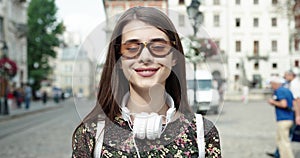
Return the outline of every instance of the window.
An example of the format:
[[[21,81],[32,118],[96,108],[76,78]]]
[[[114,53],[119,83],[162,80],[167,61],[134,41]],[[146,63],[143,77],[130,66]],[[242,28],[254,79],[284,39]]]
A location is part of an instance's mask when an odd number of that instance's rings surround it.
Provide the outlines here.
[[[258,18],[254,18],[253,21],[253,25],[254,27],[258,27],[259,25],[259,19]]]
[[[213,0],[213,4],[216,5],[220,5],[220,0]]]
[[[296,51],[300,50],[299,49],[300,39],[297,39],[297,37],[294,41],[294,46]]]
[[[185,25],[185,16],[183,14],[179,14],[178,19],[179,19],[178,22],[179,20],[179,25],[180,27],[184,27]]]
[[[259,0],[253,0],[253,4],[257,5],[259,2]]]
[[[253,55],[257,56],[255,55],[259,55],[259,41],[254,41],[253,54]]]
[[[299,60],[295,60],[294,65],[295,67],[299,67]]]
[[[240,5],[240,0],[235,0],[235,4],[238,5]]]
[[[272,46],[272,49],[271,47],[272,52],[277,52],[277,41],[276,40],[272,40],[272,44],[271,42]]]
[[[272,67],[273,69],[277,69],[277,63],[272,63]]]
[[[220,18],[219,14],[215,14],[217,15],[214,15],[213,19],[214,21],[214,27],[219,27],[220,25]]]
[[[271,19],[272,25],[272,27],[276,27],[277,25],[277,18],[273,18]]]
[[[238,81],[240,77],[238,76],[240,75],[234,75],[234,80],[237,81]]]
[[[63,71],[68,72],[72,72],[72,66],[68,65],[65,65],[65,69],[64,67],[65,70]]]
[[[179,4],[185,4],[185,1],[183,0],[179,0]]]
[[[279,2],[276,0],[272,0],[272,4],[275,5]]]
[[[236,63],[236,69],[239,69],[240,65],[239,63]]]
[[[241,41],[236,41],[235,44],[235,48],[236,52],[241,52]]]
[[[257,70],[259,69],[259,64],[260,63],[256,62],[254,64],[254,69]]]
[[[241,21],[240,23],[240,18],[236,18],[235,21],[235,25],[236,27],[240,27],[241,23],[240,25]]]

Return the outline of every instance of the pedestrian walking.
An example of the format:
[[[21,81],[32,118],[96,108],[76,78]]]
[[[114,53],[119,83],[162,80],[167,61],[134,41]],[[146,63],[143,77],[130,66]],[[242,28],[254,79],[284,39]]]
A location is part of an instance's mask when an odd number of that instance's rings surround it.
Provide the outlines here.
[[[42,100],[44,105],[46,105],[48,99],[48,95],[46,90],[44,90],[42,94]]]
[[[280,157],[283,158],[294,158],[293,152],[292,151],[291,142],[289,137],[290,129],[292,128],[294,119],[293,104],[293,99],[294,101],[293,95],[290,90],[282,86],[284,80],[277,76],[273,76],[270,81],[271,87],[274,90],[273,97],[267,101],[270,105],[275,107],[277,125],[276,142],[279,149]]]
[[[200,157],[212,157],[221,158],[220,138],[217,129],[210,121],[198,114],[194,114],[188,105],[185,72],[185,59],[180,38],[174,26],[168,16],[157,9],[148,7],[134,7],[126,11],[119,19],[113,31],[99,86],[99,91],[97,97],[97,102],[95,107],[75,130],[72,143],[73,150],[72,154],[72,158],[105,157]]]
[[[32,95],[32,89],[28,83],[27,83],[25,87],[24,94],[25,92],[25,99],[24,97],[25,101],[25,109],[29,109],[30,108],[30,104]]]
[[[242,91],[242,100],[244,104],[247,104],[248,102],[249,91],[249,87],[245,85],[244,84]]]
[[[294,98],[293,105],[293,109],[295,113],[295,120],[293,126],[290,131],[290,137],[291,137],[293,133],[296,126],[296,125],[300,125],[300,81],[296,74],[291,70],[289,70],[285,72],[284,77],[286,82],[283,85],[284,87],[289,89],[292,93]],[[280,154],[279,153],[278,148],[277,148],[274,153],[268,153],[266,154],[272,157],[279,158],[280,158]]]
[[[20,109],[22,104],[22,93],[21,95],[22,91],[21,93],[21,87],[17,88],[15,88],[13,92],[14,98],[15,98],[15,102],[17,106],[18,109]]]
[[[295,123],[296,125],[300,125],[300,81],[296,74],[291,70],[285,72],[285,78],[289,84],[288,85],[288,86],[292,93],[294,98],[294,101],[293,108],[295,112]]]
[[[7,90],[7,97],[8,111],[9,111],[15,108],[14,100],[14,96],[13,91],[14,93],[14,87],[12,85],[8,85]]]

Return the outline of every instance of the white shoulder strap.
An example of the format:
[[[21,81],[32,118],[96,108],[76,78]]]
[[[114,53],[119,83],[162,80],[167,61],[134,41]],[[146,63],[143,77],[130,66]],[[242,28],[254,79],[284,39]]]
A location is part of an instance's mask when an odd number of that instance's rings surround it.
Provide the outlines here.
[[[205,158],[205,146],[204,131],[203,118],[201,114],[196,114],[196,122],[197,136],[197,140],[199,155],[198,157],[201,158]]]
[[[104,133],[105,122],[104,120],[102,121],[98,121],[97,124],[97,129],[95,139],[94,154],[94,158],[99,158],[101,157],[102,143],[103,145]]]

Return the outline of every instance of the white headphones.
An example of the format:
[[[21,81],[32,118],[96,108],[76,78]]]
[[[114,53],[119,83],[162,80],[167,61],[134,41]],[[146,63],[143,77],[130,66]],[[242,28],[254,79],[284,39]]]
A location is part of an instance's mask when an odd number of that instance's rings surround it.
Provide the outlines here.
[[[130,113],[129,109],[124,106],[127,104],[129,97],[129,93],[128,91],[123,98],[121,106],[121,110],[122,117],[125,121],[130,122],[132,122],[130,116],[130,115],[134,115],[133,133],[136,137],[140,139],[145,139],[147,136],[147,139],[153,140],[160,137],[164,129],[162,127],[162,121],[164,116],[163,115],[159,115],[156,113],[146,113],[144,112],[136,114],[137,113]],[[167,99],[167,104],[171,107],[167,110],[166,115],[166,123],[165,127],[166,127],[173,117],[176,111],[176,109],[174,106],[174,102],[172,98],[169,94],[166,93]]]

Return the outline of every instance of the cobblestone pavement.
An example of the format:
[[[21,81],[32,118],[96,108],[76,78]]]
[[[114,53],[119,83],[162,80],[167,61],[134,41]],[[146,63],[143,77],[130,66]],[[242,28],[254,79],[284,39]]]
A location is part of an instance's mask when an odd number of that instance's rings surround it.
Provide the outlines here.
[[[93,105],[92,101],[88,101],[84,100],[76,101],[76,106],[75,105],[73,100],[69,100],[61,103],[61,108],[50,109],[39,113],[35,113],[31,115],[26,115],[23,117],[17,117],[17,118],[0,122],[0,158],[67,158],[71,157],[71,140],[72,134],[74,130],[81,120],[80,118],[84,115],[90,110]],[[77,106],[79,104],[82,106]]]
[[[24,116],[0,122],[0,158],[67,158],[71,156],[71,138],[74,130],[81,120],[94,105],[94,100],[71,100],[61,103],[61,107]],[[264,101],[257,101],[244,104],[237,102],[225,102],[221,115],[206,115],[211,121],[215,122],[220,134],[221,138],[222,149],[223,157],[228,158],[268,158],[264,152],[275,150],[275,123],[274,108],[270,106]],[[293,143],[293,148],[296,158],[300,158],[300,143]]]
[[[276,128],[275,125],[275,116],[274,107],[272,107],[264,101],[255,101],[244,104],[240,102],[225,102],[221,114],[217,115],[207,115],[207,119],[208,118],[215,123],[219,131],[221,138],[222,152],[223,157],[228,158],[268,158],[265,152],[273,152],[276,146],[275,143]],[[296,158],[300,158],[300,143],[292,143],[293,150],[296,156]]]

